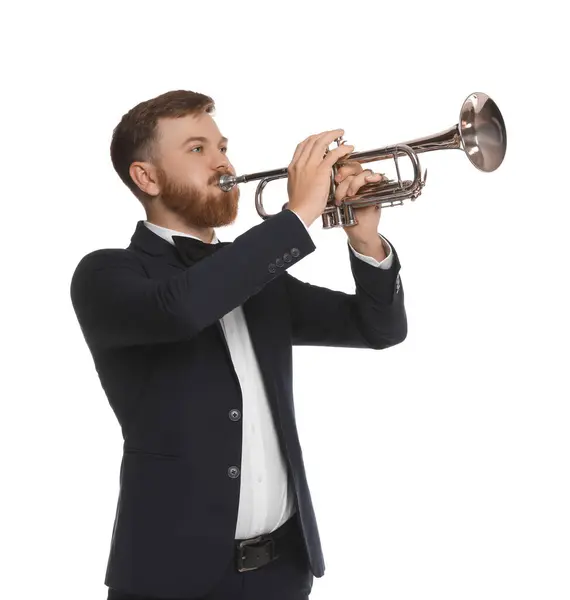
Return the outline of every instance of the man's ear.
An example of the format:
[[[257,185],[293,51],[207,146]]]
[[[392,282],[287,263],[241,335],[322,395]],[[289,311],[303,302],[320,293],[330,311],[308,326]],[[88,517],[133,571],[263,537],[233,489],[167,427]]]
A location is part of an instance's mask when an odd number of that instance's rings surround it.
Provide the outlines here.
[[[150,196],[157,196],[160,192],[156,175],[156,168],[151,163],[142,161],[134,161],[129,168],[129,174],[137,186],[145,193]]]

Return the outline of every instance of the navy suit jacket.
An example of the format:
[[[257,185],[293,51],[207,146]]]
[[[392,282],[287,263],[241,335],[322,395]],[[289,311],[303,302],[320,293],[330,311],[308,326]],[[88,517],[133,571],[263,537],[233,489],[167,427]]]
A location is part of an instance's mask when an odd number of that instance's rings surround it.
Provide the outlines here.
[[[408,330],[397,253],[389,270],[378,269],[355,257],[346,242],[356,287],[354,295],[302,282],[286,271],[316,249],[311,237],[295,213],[285,209],[237,237],[232,243],[190,266],[184,264],[176,248],[138,222],[128,248],[100,249],[83,256],[74,270],[70,287],[72,304],[101,383],[121,427],[124,440],[120,474],[120,487],[105,580],[107,586],[135,594],[178,597],[204,595],[214,586],[232,559],[241,479],[228,475],[228,467],[241,464],[242,424],[227,417],[231,409],[242,409],[241,391],[219,319],[242,304],[296,498],[296,505],[312,573],[317,577],[324,575],[325,565],[296,425],[292,387],[292,346],[299,345],[384,349],[404,341]]]

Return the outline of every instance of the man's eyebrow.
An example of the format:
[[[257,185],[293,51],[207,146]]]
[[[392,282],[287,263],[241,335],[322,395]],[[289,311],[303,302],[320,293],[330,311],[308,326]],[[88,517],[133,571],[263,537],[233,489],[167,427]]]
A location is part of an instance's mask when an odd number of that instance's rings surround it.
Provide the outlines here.
[[[181,146],[182,147],[191,142],[196,141],[206,142],[208,141],[206,137],[200,136],[192,136],[185,140]],[[229,140],[225,137],[221,137],[223,138],[220,138],[220,143],[228,143]]]

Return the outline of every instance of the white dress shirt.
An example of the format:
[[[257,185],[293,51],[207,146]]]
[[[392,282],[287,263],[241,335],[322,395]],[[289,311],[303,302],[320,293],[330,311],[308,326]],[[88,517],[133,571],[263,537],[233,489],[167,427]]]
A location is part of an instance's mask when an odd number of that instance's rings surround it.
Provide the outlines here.
[[[294,492],[289,484],[286,461],[281,450],[257,359],[253,348],[242,307],[238,306],[221,318],[220,322],[225,335],[236,374],[240,383],[243,398],[242,415],[243,447],[240,480],[240,500],[235,535],[236,539],[250,538],[273,531],[287,521],[295,512]],[[393,259],[392,249],[386,240],[381,236],[387,255],[383,262],[359,253],[349,246],[357,257],[378,268],[389,269]],[[144,221],[149,229],[173,245],[172,235],[192,237],[200,239],[195,236],[169,229]],[[219,242],[215,232],[211,243]]]

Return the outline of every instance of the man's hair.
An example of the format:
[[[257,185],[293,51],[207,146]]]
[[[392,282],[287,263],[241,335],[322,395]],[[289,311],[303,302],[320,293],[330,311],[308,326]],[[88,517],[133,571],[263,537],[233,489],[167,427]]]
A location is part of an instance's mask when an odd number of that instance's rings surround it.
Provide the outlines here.
[[[140,103],[124,114],[120,121],[113,131],[110,147],[111,160],[115,170],[123,182],[142,203],[144,199],[151,199],[136,184],[130,176],[129,169],[133,161],[157,162],[156,143],[157,123],[160,118],[176,118],[203,112],[214,113],[215,105],[213,99],[207,95],[185,90],[173,90]]]

